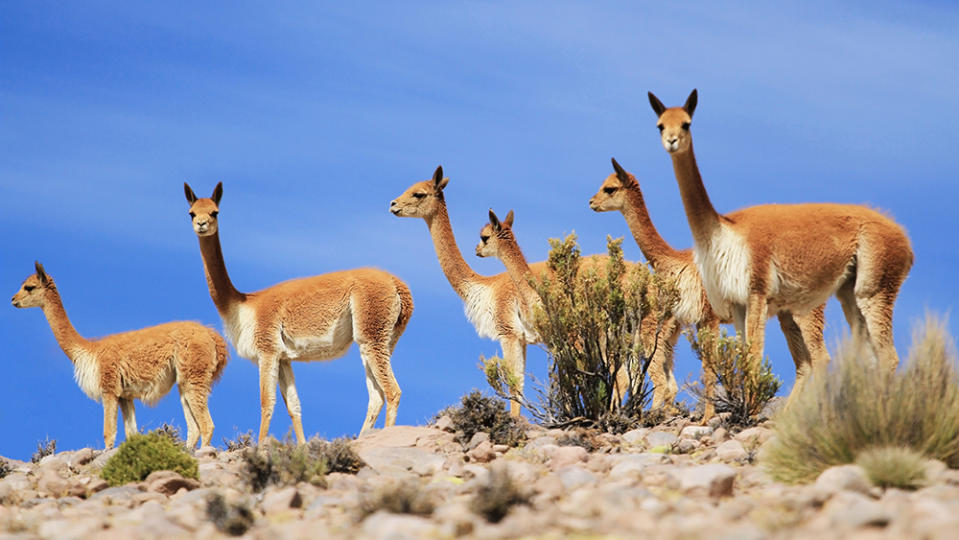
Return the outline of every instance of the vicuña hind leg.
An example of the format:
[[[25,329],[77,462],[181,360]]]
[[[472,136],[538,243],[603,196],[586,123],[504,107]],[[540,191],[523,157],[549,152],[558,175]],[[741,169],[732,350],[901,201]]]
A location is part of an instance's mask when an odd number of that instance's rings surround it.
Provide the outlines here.
[[[898,366],[899,359],[894,344],[892,326],[892,315],[894,299],[881,293],[868,298],[857,298],[857,303],[864,318],[870,345],[881,367],[890,371],[895,371]]]
[[[186,398],[182,385],[179,390],[180,394],[180,400],[184,415],[185,420],[187,427],[187,435],[186,444],[187,448],[192,449],[194,448],[199,437],[199,430],[197,420]]]
[[[850,331],[853,342],[854,351],[859,353],[867,342],[868,338],[865,319],[858,305],[854,290],[855,286],[854,275],[845,281],[839,288],[836,293],[837,298],[841,305],[844,315],[850,327]]]
[[[104,444],[106,449],[110,449],[114,447],[117,428],[117,415],[118,397],[109,395],[103,395],[102,400],[104,414],[103,419],[103,430]]]
[[[287,409],[291,419],[298,444],[305,444],[306,440],[302,424],[301,413],[301,406],[295,386],[295,381],[291,363],[289,360],[281,360],[279,364],[279,371],[278,375],[280,388]]]
[[[768,318],[768,307],[766,295],[754,293],[749,296],[746,314],[746,327],[745,342],[749,345],[750,349],[753,373],[758,373],[763,359],[765,326]]]
[[[380,343],[366,343],[360,344],[360,352],[366,373],[369,398],[368,409],[361,433],[373,428],[385,401],[387,409],[384,424],[385,428],[395,424],[401,392],[390,364],[389,344],[387,339]]]
[[[269,428],[276,401],[276,389],[278,374],[278,368],[279,362],[276,354],[265,354],[260,357],[258,362],[259,372],[260,395],[261,407],[261,419],[258,440],[258,444],[263,444],[269,435]]]
[[[500,340],[504,358],[504,364],[507,371],[516,384],[509,389],[514,395],[521,397],[524,395],[525,372],[526,356],[526,345],[521,339],[514,337],[507,337]],[[510,399],[510,415],[514,417],[519,417],[521,413],[521,404],[519,400],[515,399]]]
[[[119,403],[123,416],[125,436],[127,440],[133,435],[137,434],[138,430],[136,421],[134,403],[132,398],[120,398]]]

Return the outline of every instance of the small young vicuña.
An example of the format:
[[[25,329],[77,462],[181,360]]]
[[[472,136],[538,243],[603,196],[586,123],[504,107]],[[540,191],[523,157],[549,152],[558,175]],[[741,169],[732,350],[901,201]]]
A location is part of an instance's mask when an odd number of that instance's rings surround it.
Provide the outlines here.
[[[372,428],[386,401],[385,426],[394,426],[401,393],[390,363],[392,353],[412,314],[413,302],[408,286],[397,277],[378,269],[367,268],[336,272],[286,281],[255,293],[241,293],[233,286],[226,269],[218,235],[218,216],[223,184],[218,182],[211,198],[198,198],[190,187],[184,184],[192,224],[198,238],[208,284],[213,301],[224,323],[225,332],[239,354],[256,362],[259,368],[261,411],[259,442],[263,442],[267,436],[276,398],[277,379],[299,444],[307,442],[302,425],[300,403],[295,386],[291,362],[328,360],[342,356],[353,342],[357,343],[366,374],[369,403],[361,433]]]
[[[219,377],[227,362],[227,345],[216,331],[195,322],[175,322],[89,340],[79,335],[68,318],[55,283],[40,263],[35,262],[36,273],[29,276],[12,299],[12,304],[18,308],[41,307],[59,345],[73,363],[76,381],[87,396],[102,403],[104,410],[103,436],[106,449],[114,446],[117,427],[117,406],[122,409],[126,438],[137,433],[133,399],[139,399],[148,404],[155,404],[177,383],[188,431],[187,446],[192,449],[200,438],[204,446],[210,445],[214,425],[208,409],[208,398],[213,382]]]
[[[765,325],[769,313],[809,314],[834,294],[838,298],[856,341],[869,343],[880,364],[889,370],[895,370],[899,360],[893,343],[892,320],[894,302],[914,260],[910,242],[902,227],[886,216],[865,206],[846,204],[766,204],[741,209],[728,214],[719,214],[713,207],[703,183],[694,153],[690,128],[698,94],[694,88],[683,107],[668,108],[650,92],[648,98],[655,112],[663,146],[670,155],[694,242],[695,260],[713,310],[723,319],[732,319],[737,329],[751,346],[756,362],[762,357]]]
[[[496,257],[503,263],[523,301],[526,318],[532,319],[530,311],[541,302],[539,295],[531,285],[530,279],[541,276],[532,270],[519,246],[512,228],[514,214],[511,209],[503,221],[499,220],[491,208],[488,221],[480,231],[480,241],[476,247],[476,255],[480,257]],[[641,339],[645,351],[654,351],[647,371],[654,386],[652,408],[671,407],[678,391],[671,365],[671,345],[662,337],[671,335],[677,326],[675,319],[671,316],[664,321],[661,332],[657,327],[657,313],[651,311],[644,314],[641,326]],[[624,398],[631,383],[635,383],[626,366],[622,366],[616,376],[616,395],[620,398]],[[541,273],[550,271],[545,268],[537,271]],[[603,271],[602,266],[598,266],[599,271]]]

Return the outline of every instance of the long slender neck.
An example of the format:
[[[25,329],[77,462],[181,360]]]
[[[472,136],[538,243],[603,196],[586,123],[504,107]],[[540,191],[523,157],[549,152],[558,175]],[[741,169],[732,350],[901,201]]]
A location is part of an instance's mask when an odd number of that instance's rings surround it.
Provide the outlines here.
[[[42,308],[57,342],[70,359],[75,362],[76,350],[82,348],[90,342],[78,333],[71,323],[63,306],[61,298],[57,290],[54,288],[47,291],[45,300]]]
[[[212,299],[218,311],[222,314],[228,313],[233,305],[243,302],[246,296],[233,286],[226,269],[217,230],[213,235],[198,237],[207,281]]]
[[[466,262],[457,246],[451,226],[445,204],[440,204],[437,212],[426,220],[438,259],[443,272],[458,295],[465,299],[467,292],[467,286],[481,278]]]
[[[622,210],[628,226],[635,240],[646,258],[656,271],[662,264],[667,264],[677,257],[676,251],[661,237],[649,216],[641,190],[637,185],[626,190],[627,204]]]
[[[674,170],[687,216],[694,239],[698,243],[708,243],[713,233],[720,225],[720,216],[713,207],[702,181],[691,141],[689,148],[686,152],[676,152],[671,154]]]
[[[531,285],[529,279],[533,277],[533,273],[530,268],[526,259],[514,238],[509,240],[499,239],[500,244],[498,249],[497,256],[503,263],[512,281],[528,306],[532,306],[539,301],[539,295]]]

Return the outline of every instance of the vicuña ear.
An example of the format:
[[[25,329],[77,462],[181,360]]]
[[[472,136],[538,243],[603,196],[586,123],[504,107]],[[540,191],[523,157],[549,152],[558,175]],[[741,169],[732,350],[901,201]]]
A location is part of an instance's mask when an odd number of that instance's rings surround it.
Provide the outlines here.
[[[44,283],[49,283],[49,278],[44,269],[42,265],[39,261],[35,261],[35,266],[36,274],[40,280]]]
[[[689,114],[691,119],[697,105],[698,97],[697,90],[693,89],[682,108]]]
[[[212,194],[211,198],[215,204],[219,205],[222,197],[223,191],[222,182],[218,182]]]
[[[650,104],[652,108],[657,115],[657,117],[661,116],[665,112],[666,108],[663,104],[652,92],[648,92],[648,96]]]
[[[491,208],[489,211],[489,221],[493,228],[494,232],[500,231],[502,226],[499,220]]]
[[[629,175],[620,165],[615,159],[616,158],[611,158],[612,165],[620,181],[624,183],[628,183],[629,179]]]
[[[188,184],[184,181],[184,190],[186,198],[191,205],[198,199],[194,192]]]
[[[512,209],[508,212],[508,213],[504,221],[502,222],[508,227],[512,227],[514,219],[514,213]]]
[[[449,181],[449,178],[443,176],[443,171],[442,166],[438,166],[434,173],[433,180],[434,186],[436,189],[441,191],[445,188]]]

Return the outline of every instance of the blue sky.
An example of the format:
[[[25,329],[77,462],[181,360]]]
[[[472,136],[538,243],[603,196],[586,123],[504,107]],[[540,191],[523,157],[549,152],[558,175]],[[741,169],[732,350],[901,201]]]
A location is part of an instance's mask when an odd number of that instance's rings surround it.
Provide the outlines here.
[[[5,3],[0,20],[0,278],[11,296],[39,258],[57,281],[69,314],[80,333],[90,337],[186,318],[222,328],[208,293],[181,186],[187,180],[202,197],[222,180],[221,235],[228,268],[239,289],[250,292],[293,277],[367,265],[392,271],[410,283],[417,309],[392,361],[403,392],[398,421],[418,424],[474,387],[485,388],[477,358],[499,352],[497,343],[478,338],[440,270],[424,223],[389,215],[388,202],[441,163],[451,179],[446,196],[459,245],[474,268],[488,274],[503,271],[499,262],[471,255],[488,208],[516,211],[515,230],[530,260],[545,258],[546,240],[576,230],[585,252],[601,252],[607,235],[629,236],[621,215],[592,213],[586,205],[616,158],[640,179],[655,223],[675,248],[692,244],[668,156],[662,149],[645,93],[652,89],[668,105],[679,105],[694,86],[701,95],[693,127],[704,182],[720,212],[767,202],[829,201],[867,204],[885,210],[909,230],[917,260],[896,305],[896,339],[901,354],[908,348],[911,323],[928,309],[947,313],[957,298],[954,202],[959,194],[954,128],[959,123],[956,90],[959,86],[959,9],[946,2],[753,3],[465,2],[223,4],[98,2],[73,4],[34,1]],[[0,308],[0,338],[6,345],[0,389],[0,455],[26,459],[40,438],[55,437],[63,449],[102,445],[100,406],[82,394],[39,309],[18,310]],[[358,432],[368,399],[356,347],[340,360],[295,366],[306,431],[329,437]],[[210,399],[217,441],[258,426],[257,370],[248,360],[234,356]],[[140,427],[184,423],[175,391],[154,408],[138,405]],[[769,323],[767,349],[777,373],[791,386],[793,366],[776,322]],[[676,377],[686,379],[699,371],[686,343],[679,343]],[[834,299],[829,304],[827,339],[832,345],[847,328]],[[282,437],[290,423],[281,403],[274,413],[272,432]],[[528,368],[542,377],[547,358],[531,347]],[[642,259],[638,249],[627,236],[626,257]]]

